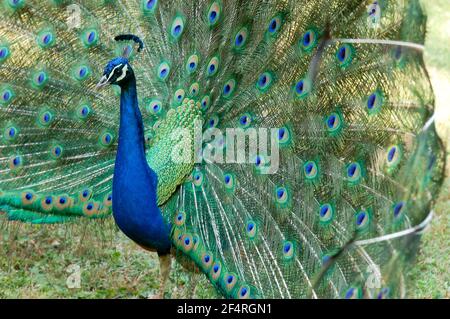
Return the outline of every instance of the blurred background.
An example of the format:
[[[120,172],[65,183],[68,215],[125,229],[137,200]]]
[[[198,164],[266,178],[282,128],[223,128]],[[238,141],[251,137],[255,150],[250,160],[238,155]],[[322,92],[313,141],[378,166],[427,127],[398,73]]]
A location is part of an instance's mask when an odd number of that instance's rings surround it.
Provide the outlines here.
[[[450,75],[450,0],[421,0],[422,4],[428,16],[425,60],[431,79],[436,99],[436,126],[439,134],[446,148],[447,163],[445,180],[440,195],[436,200],[434,217],[430,229],[424,234],[421,248],[417,264],[410,273],[410,280],[408,297],[415,298],[450,298],[450,193]]]
[[[49,226],[34,226],[8,223],[0,226],[0,255],[8,258],[0,258],[0,298],[145,298],[156,293],[159,286],[159,268],[156,254],[150,254],[133,243],[117,230],[112,220],[100,221],[83,221],[78,224]],[[408,273],[407,298],[450,298],[450,165],[448,165],[441,193],[436,200],[434,217],[431,226],[423,236],[422,244],[414,268]],[[421,0],[428,17],[428,28],[425,57],[426,62],[436,96],[436,125],[447,151],[446,155],[449,163],[450,159],[450,0]],[[218,296],[204,276],[199,274],[192,276],[182,270],[180,265],[176,264],[176,270],[171,272],[170,282],[167,288],[166,298],[217,298]]]

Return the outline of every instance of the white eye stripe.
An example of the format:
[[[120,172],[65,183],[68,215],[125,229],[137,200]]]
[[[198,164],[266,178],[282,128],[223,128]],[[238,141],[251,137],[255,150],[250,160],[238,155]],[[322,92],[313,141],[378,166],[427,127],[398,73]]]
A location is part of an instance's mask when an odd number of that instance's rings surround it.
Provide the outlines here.
[[[124,64],[120,64],[115,67],[114,68],[110,73],[108,76],[107,81],[108,83],[109,81],[113,75],[116,69],[122,66]]]
[[[117,82],[120,81],[125,78],[128,68],[128,65],[125,65],[122,69],[122,73],[120,77],[116,80]]]

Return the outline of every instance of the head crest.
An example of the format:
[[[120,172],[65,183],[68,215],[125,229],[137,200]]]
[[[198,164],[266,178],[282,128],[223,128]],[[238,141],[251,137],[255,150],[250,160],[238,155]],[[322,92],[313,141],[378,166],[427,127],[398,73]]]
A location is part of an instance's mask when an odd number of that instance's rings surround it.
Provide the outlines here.
[[[131,40],[138,44],[139,46],[137,50],[137,52],[139,52],[144,48],[144,44],[142,40],[137,36],[132,34],[120,34],[122,35],[118,35],[113,39],[116,41],[129,41]],[[129,48],[128,46],[124,48],[123,57],[128,58],[129,54],[131,53]]]

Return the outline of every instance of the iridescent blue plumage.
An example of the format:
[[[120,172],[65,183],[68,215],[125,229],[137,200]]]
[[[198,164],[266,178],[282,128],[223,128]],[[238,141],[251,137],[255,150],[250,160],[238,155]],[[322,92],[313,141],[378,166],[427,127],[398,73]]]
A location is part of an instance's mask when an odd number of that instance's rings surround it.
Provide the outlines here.
[[[113,216],[119,228],[129,237],[140,245],[150,250],[155,250],[162,255],[169,253],[171,244],[169,236],[169,227],[164,221],[160,210],[157,204],[157,192],[158,176],[148,165],[145,154],[144,130],[141,113],[139,109],[135,75],[126,58],[119,57],[114,59],[107,64],[104,71],[104,77],[109,78],[107,84],[116,84],[121,87],[120,106],[120,121],[118,147],[115,163],[112,192],[113,202]],[[127,72],[125,77],[118,81],[123,72]]]

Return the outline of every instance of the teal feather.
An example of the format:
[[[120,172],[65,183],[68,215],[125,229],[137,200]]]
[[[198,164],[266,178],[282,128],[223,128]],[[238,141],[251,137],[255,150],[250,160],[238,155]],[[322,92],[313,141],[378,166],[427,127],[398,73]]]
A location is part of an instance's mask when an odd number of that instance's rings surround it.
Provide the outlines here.
[[[137,82],[138,98],[142,110],[147,163],[158,176],[157,195],[164,221],[172,226],[170,235],[176,257],[196,263],[223,296],[236,298],[357,297],[395,297],[403,295],[402,273],[416,249],[417,234],[381,241],[372,240],[415,227],[425,220],[440,186],[444,164],[442,148],[431,121],[434,100],[420,48],[424,41],[426,19],[417,0],[391,1],[332,0],[296,1],[178,1],[80,1],[81,26],[68,28],[67,1],[20,1],[2,1],[0,12],[0,208],[13,220],[36,223],[65,223],[81,217],[106,218],[112,213],[112,182],[118,139],[120,89],[94,90],[106,62],[127,51]],[[185,128],[193,138],[196,118],[218,129],[240,128],[250,135],[251,128],[277,128],[275,137],[280,144],[280,165],[276,174],[262,174],[269,158],[260,154],[246,164],[195,162],[192,140],[183,145],[192,152],[191,162],[179,164],[170,159],[176,144],[169,135],[177,128]],[[113,40],[117,34],[136,34],[146,44],[139,54],[132,39]],[[381,13],[380,21],[369,8],[375,6]],[[220,141],[212,140],[206,148],[220,145]],[[368,285],[374,279],[378,285]]]

